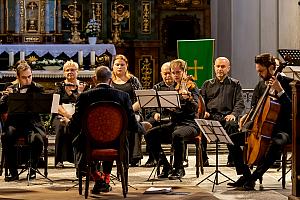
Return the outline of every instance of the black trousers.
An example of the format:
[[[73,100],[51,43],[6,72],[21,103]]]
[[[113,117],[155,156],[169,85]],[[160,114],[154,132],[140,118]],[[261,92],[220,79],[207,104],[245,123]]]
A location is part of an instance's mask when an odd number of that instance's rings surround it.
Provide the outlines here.
[[[224,118],[222,115],[222,119],[218,114],[218,117],[217,117],[214,115],[212,115],[210,119],[213,120],[219,121],[228,135],[237,134],[238,132],[238,125],[237,121],[228,121],[224,120]],[[207,139],[204,137],[202,137],[202,156],[204,161],[208,159],[207,152]],[[239,136],[235,136],[235,137],[238,142],[239,142],[241,139],[243,143],[245,141],[243,136],[237,135]],[[231,151],[229,151],[229,159],[232,159]]]
[[[63,163],[63,161],[67,161],[73,163],[74,163],[74,154],[72,142],[72,135],[67,127],[68,126],[60,122],[61,117],[59,116],[55,116],[52,123],[56,135],[55,142],[55,165],[59,162]]]
[[[262,160],[262,162],[259,162],[254,172],[251,174],[249,167],[245,164],[244,163],[243,156],[243,152],[239,145],[239,142],[233,137],[230,138],[234,141],[234,145],[232,145],[228,146],[235,164],[236,170],[238,175],[242,175],[249,178],[249,180],[251,180],[255,181],[263,176],[263,175],[271,166],[277,159],[279,156],[280,158],[282,146],[290,142],[290,138],[288,134],[283,132],[279,132],[275,134],[274,134],[270,142],[269,148],[268,149]]]
[[[20,136],[24,136],[26,140],[25,142],[30,145],[31,160],[31,164],[33,168],[36,168],[43,149],[43,135],[40,134],[42,133],[36,133],[31,130],[27,128],[18,128],[11,126],[9,126],[3,136],[3,146],[5,149],[5,154],[8,167],[10,171],[11,175],[16,175],[17,171],[18,159],[17,154],[17,150],[15,146],[17,140]],[[28,161],[29,157],[27,154],[27,159]]]
[[[168,123],[154,128],[149,131],[145,136],[146,141],[152,153],[154,158],[157,162],[160,161],[166,168],[170,167],[170,163],[168,162],[166,157],[162,149],[161,144],[164,143],[171,143],[174,150],[174,165],[173,165],[175,169],[183,168],[184,155],[185,147],[185,143],[184,143],[186,139],[193,138],[199,134],[199,130],[197,125],[191,123],[189,124],[180,124]]]

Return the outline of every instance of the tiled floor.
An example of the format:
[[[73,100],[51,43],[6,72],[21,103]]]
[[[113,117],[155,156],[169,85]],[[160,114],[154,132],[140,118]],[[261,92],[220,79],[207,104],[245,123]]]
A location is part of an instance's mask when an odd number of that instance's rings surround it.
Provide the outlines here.
[[[128,199],[203,199],[213,199],[232,200],[249,199],[280,200],[287,199],[291,192],[291,174],[287,173],[287,183],[286,189],[281,189],[281,182],[276,181],[281,177],[281,172],[278,172],[277,169],[271,169],[264,175],[263,186],[256,184],[256,191],[246,192],[227,187],[226,183],[220,183],[228,179],[219,174],[219,185],[215,185],[214,191],[212,192],[213,183],[207,180],[196,186],[196,184],[215,171],[215,167],[205,167],[205,174],[196,179],[195,170],[195,156],[189,156],[189,167],[186,168],[186,176],[182,178],[182,183],[178,180],[147,181],[152,169],[153,168],[135,167],[129,169],[129,184],[138,190],[129,187]],[[54,158],[49,156],[49,173],[48,177],[54,181],[53,184],[38,175],[37,180],[32,181],[27,187],[26,174],[22,174],[20,177],[21,180],[16,182],[4,182],[2,175],[0,178],[0,199],[28,199],[32,200],[39,199],[84,199],[83,196],[78,195],[78,190],[76,182],[75,170],[72,163],[65,163],[65,168],[56,170],[53,166]],[[148,195],[142,194],[147,188],[152,186],[159,187],[172,187],[177,192],[184,192],[176,195]],[[122,199],[121,189],[121,185],[118,181],[114,181],[115,185],[112,183],[113,191],[99,196],[90,195],[90,198],[105,199]],[[226,175],[234,180],[237,179],[234,168],[220,167],[219,170]],[[227,154],[220,154],[219,159],[221,165],[226,163]],[[215,163],[215,155],[209,154],[210,165]],[[141,163],[144,164],[147,159],[146,155]],[[92,188],[93,184],[92,182],[89,187]],[[211,180],[216,176],[212,175]],[[115,174],[115,167],[113,172]]]

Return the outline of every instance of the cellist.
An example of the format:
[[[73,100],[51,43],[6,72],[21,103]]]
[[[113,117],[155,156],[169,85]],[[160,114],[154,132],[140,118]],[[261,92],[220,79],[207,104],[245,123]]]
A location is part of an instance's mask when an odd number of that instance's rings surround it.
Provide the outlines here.
[[[268,53],[263,53],[255,57],[255,64],[256,70],[259,76],[262,79],[255,87],[252,99],[251,105],[255,107],[268,85],[269,89],[268,95],[274,100],[280,104],[280,111],[277,118],[276,123],[270,134],[271,135],[269,144],[266,152],[263,157],[263,161],[258,163],[255,171],[251,173],[248,165],[243,163],[243,153],[240,147],[235,144],[232,152],[233,157],[235,164],[240,166],[243,170],[239,173],[243,175],[234,183],[228,183],[229,186],[236,187],[240,187],[244,190],[254,190],[256,180],[262,177],[263,175],[270,167],[275,161],[281,153],[281,147],[291,141],[291,109],[292,105],[291,98],[291,88],[288,84],[293,80],[289,78],[284,76],[279,73],[275,76],[275,72],[276,66],[275,57]],[[239,120],[242,125],[246,115]]]

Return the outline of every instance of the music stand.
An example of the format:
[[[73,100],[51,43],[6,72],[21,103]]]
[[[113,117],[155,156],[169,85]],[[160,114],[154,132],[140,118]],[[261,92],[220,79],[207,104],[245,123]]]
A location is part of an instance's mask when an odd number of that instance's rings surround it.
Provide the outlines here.
[[[180,100],[179,95],[177,91],[157,91],[153,89],[149,89],[151,90],[135,90],[136,96],[140,105],[141,108],[158,108],[160,111],[160,115],[162,115],[162,108],[181,108]],[[158,161],[156,166],[154,167],[147,180],[148,182],[154,172],[154,178],[156,173],[159,173],[159,164],[160,162]]]
[[[57,113],[59,100],[59,95],[55,94],[45,94],[35,93],[31,94],[21,93],[11,93],[8,97],[8,113],[11,114],[29,114],[27,113],[34,114],[42,114]],[[32,150],[30,146],[29,153],[29,158],[24,168],[20,171],[18,175],[19,175],[28,170],[27,176],[28,186],[30,182],[30,171],[32,170],[34,171],[46,179],[53,183],[53,181],[40,172],[38,168],[34,169],[32,166],[31,152]]]
[[[294,66],[300,66],[300,50],[296,49],[278,49],[278,52],[285,61],[289,63],[289,65]]]
[[[218,185],[230,180],[234,182],[231,178],[224,174],[219,170],[218,161],[218,156],[219,144],[233,144],[233,143],[222,126],[219,121],[209,120],[199,119],[195,119],[195,120],[201,131],[206,138],[209,143],[215,143],[216,145],[216,166],[215,171],[202,180],[198,183],[196,185],[200,184],[206,180],[208,180],[213,183],[213,184],[212,193],[215,185]],[[219,174],[227,178],[227,180],[220,182],[219,183],[219,178],[218,176]],[[215,173],[215,177],[214,181],[210,180],[209,178],[214,175]]]

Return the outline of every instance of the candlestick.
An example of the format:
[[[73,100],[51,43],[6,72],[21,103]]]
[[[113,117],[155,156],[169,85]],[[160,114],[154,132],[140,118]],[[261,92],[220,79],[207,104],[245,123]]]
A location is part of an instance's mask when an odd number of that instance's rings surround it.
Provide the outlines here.
[[[78,62],[80,70],[83,70],[83,51],[81,50],[79,51],[78,52]]]
[[[95,65],[95,51],[91,51],[90,56],[91,67],[93,68]]]
[[[25,60],[25,52],[24,51],[20,51],[20,60]]]
[[[14,64],[14,52],[9,52],[9,67],[12,67]]]

